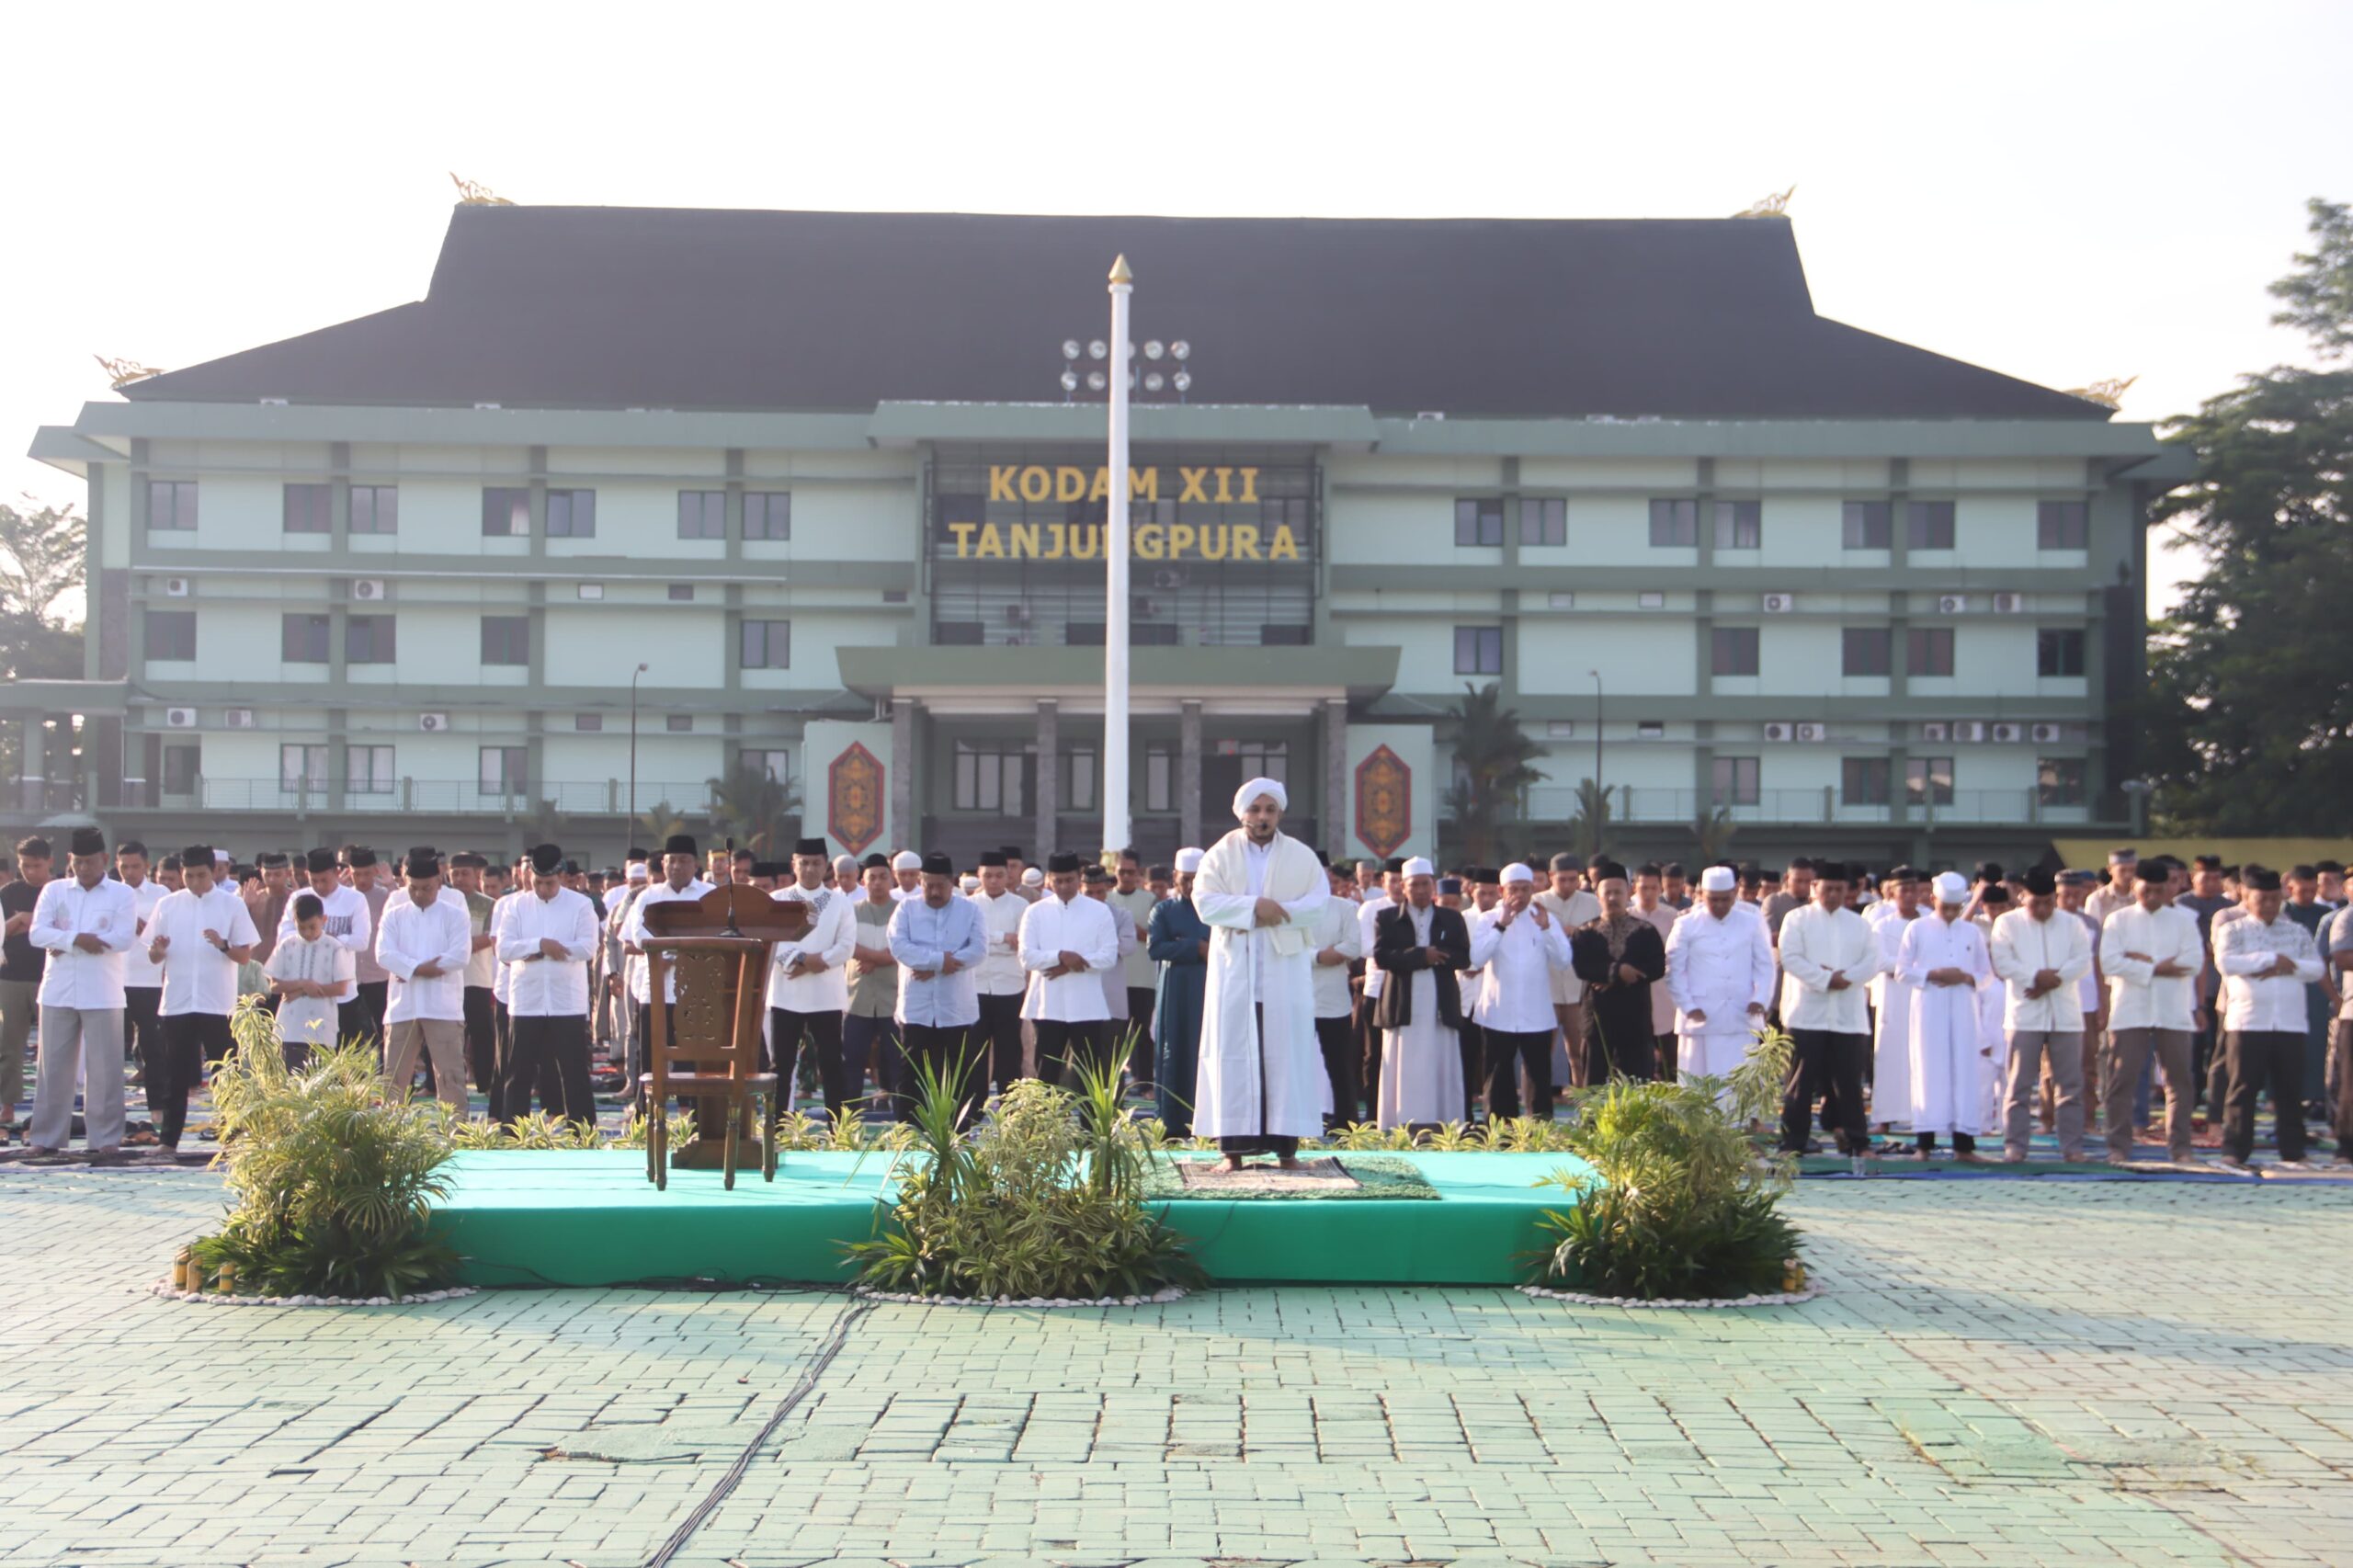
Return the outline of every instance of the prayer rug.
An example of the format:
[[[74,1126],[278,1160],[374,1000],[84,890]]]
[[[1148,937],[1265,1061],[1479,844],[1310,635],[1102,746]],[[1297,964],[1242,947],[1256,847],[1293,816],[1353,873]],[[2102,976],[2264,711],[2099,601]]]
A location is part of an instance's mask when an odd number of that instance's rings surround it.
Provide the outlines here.
[[[1257,1159],[1238,1172],[1228,1172],[1219,1159],[1155,1160],[1148,1169],[1143,1195],[1149,1199],[1302,1200],[1306,1199],[1436,1199],[1440,1194],[1410,1161],[1392,1157],[1351,1154],[1306,1158],[1297,1172],[1285,1172],[1269,1161]]]

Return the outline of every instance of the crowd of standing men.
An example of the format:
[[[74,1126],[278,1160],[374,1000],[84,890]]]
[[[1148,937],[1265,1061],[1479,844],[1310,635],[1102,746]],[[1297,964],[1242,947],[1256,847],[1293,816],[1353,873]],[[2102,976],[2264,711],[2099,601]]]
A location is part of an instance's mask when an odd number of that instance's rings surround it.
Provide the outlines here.
[[[1771,876],[1756,866],[1586,863],[1574,855],[1440,875],[1427,859],[1324,863],[1330,888],[1309,921],[1324,1120],[1423,1128],[1458,1119],[1552,1115],[1562,1083],[1728,1074],[1770,1025],[1793,1040],[1779,1144],[1809,1151],[1816,1115],[1841,1153],[1887,1152],[1873,1135],[1902,1128],[1917,1153],[1975,1160],[1981,1137],[2023,1160],[2039,1119],[2074,1160],[2097,1125],[2111,1161],[2128,1161],[2161,1085],[2167,1157],[2189,1162],[2198,1105],[2222,1122],[2225,1164],[2246,1165],[2259,1096],[2272,1094],[2282,1164],[2303,1162],[2307,1110],[2329,1115],[2342,1162],[2353,1138],[2353,915],[2336,864],[2274,871],[2119,852],[2106,875],[1980,866],[1972,876],[1799,860]],[[176,1148],[203,1073],[233,1050],[229,1020],[242,995],[265,997],[290,1061],[338,1039],[370,1042],[393,1085],[423,1084],[462,1115],[470,1082],[501,1120],[529,1110],[593,1120],[598,1051],[622,1086],[637,1083],[650,1025],[645,910],[734,881],[813,905],[805,932],[777,946],[767,984],[767,1051],[789,1082],[802,1062],[829,1112],[880,1104],[905,1117],[923,1068],[961,1083],[970,1104],[1029,1074],[1074,1083],[1083,1069],[1125,1070],[1176,1136],[1193,1131],[1211,928],[1192,899],[1200,848],[1153,868],[1126,852],[1109,868],[1064,853],[1034,869],[1010,846],[961,869],[940,853],[829,858],[824,840],[803,839],[785,862],[730,849],[703,858],[688,835],[597,873],[543,844],[510,865],[423,846],[389,863],[363,846],[257,856],[249,867],[206,845],[162,857],[77,829],[62,874],[47,840],[26,838],[1,892],[0,1105],[12,1123],[36,1013],[40,1048],[30,1143],[63,1148],[79,1093],[93,1151],[123,1144],[125,1057],[145,1090],[154,1142]]]

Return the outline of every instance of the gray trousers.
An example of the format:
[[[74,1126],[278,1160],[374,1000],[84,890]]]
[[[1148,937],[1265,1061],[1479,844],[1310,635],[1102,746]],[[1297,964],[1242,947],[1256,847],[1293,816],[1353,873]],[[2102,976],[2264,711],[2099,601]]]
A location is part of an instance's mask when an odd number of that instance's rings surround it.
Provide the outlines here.
[[[2104,1126],[2110,1155],[2129,1159],[2134,1147],[2133,1104],[2143,1065],[2154,1048],[2164,1084],[2166,1102],[2165,1132],[2169,1159],[2179,1165],[2191,1158],[2191,1107],[2197,1095],[2192,1068],[2193,1055],[2191,1031],[2138,1028],[2110,1031],[2103,1104]]]
[[[86,1074],[87,1096],[85,1109],[87,1147],[94,1151],[113,1150],[122,1143],[125,1130],[124,1010],[89,1010],[44,1006],[41,1009],[40,1043],[30,1142],[38,1148],[63,1149],[69,1142],[77,1080]]]
[[[2083,1066],[2084,1034],[2078,1030],[2012,1030],[2006,1091],[2005,1153],[2022,1157],[2028,1151],[2038,1101],[2043,1062],[2047,1054],[2055,1089],[2055,1122],[2063,1159],[2073,1162],[2082,1158],[2086,1126]]]

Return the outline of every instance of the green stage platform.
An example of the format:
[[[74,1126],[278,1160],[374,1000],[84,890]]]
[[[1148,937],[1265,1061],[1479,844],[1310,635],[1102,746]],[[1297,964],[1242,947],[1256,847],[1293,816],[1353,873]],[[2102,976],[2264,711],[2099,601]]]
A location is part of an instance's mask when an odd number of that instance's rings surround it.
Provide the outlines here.
[[[891,1165],[887,1154],[798,1153],[783,1155],[773,1185],[745,1172],[730,1193],[714,1172],[673,1172],[665,1193],[645,1180],[642,1154],[620,1151],[460,1153],[451,1163],[453,1192],[436,1210],[435,1224],[466,1257],[464,1278],[480,1285],[597,1285],[679,1280],[843,1283],[847,1278],[838,1244],[872,1233]],[[1183,1198],[1162,1204],[1171,1224],[1194,1240],[1198,1259],[1221,1283],[1514,1284],[1529,1278],[1540,1210],[1571,1201],[1563,1189],[1534,1185],[1553,1170],[1583,1167],[1568,1154],[1421,1153],[1386,1157],[1410,1160],[1439,1194],[1436,1200]]]

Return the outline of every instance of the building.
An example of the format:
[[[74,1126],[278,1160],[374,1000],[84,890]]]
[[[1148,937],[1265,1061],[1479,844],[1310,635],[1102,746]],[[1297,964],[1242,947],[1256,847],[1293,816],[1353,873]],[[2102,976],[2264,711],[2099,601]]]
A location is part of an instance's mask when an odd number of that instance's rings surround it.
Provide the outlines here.
[[[2131,826],[2133,743],[2120,704],[2143,681],[2144,521],[2177,460],[2109,409],[1817,316],[1788,221],[1264,221],[570,209],[460,206],[423,301],[147,380],[36,436],[33,454],[89,481],[89,680],[20,687],[0,699],[14,723],[81,714],[80,778],[54,779],[30,722],[19,819],[76,804],[158,843],[197,831],[242,846],[368,839],[514,846],[544,830],[609,858],[633,803],[699,812],[710,781],[742,761],[787,782],[839,846],[1097,847],[1105,413],[1089,381],[1115,254],[1135,267],[1139,381],[1132,457],[1135,838],[1153,855],[1222,831],[1231,788],[1261,771],[1288,778],[1302,833],[1336,852],[1447,851],[1452,704],[1489,682],[1545,751],[1512,842],[1559,842],[1582,784],[1599,775],[1630,853],[1690,853],[1697,824],[1722,811],[1741,853],[1771,860],[1802,849],[1951,861]]]

